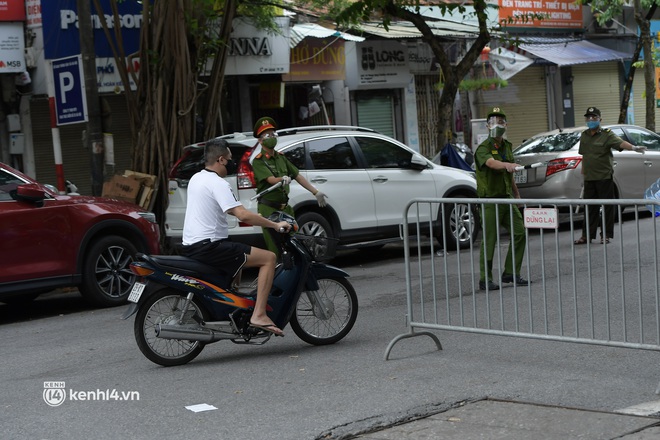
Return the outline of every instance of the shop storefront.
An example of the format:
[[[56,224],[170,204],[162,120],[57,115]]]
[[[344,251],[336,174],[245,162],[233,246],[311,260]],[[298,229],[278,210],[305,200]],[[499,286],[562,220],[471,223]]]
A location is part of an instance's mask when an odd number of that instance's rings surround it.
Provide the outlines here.
[[[408,66],[408,49],[405,43],[394,41],[368,40],[360,43],[346,42],[347,47],[352,45],[355,49],[347,50],[346,84],[350,91],[351,111],[357,125],[371,128],[405,143],[419,152],[419,143],[415,86],[414,78]]]

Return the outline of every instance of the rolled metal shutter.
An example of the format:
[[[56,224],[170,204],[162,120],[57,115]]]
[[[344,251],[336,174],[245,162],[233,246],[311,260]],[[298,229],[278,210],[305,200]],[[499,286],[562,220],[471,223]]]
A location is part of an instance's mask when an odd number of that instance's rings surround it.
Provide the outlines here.
[[[383,94],[361,94],[357,96],[357,122],[359,126],[373,129],[392,138],[396,138],[394,116],[394,106],[392,94],[381,93]]]
[[[506,114],[508,123],[506,138],[512,143],[514,148],[521,144],[524,140],[538,133],[548,131],[548,109],[544,66],[529,66],[509,79],[507,86],[499,89],[482,91],[476,91],[480,96],[480,102],[478,106],[478,118],[484,118],[493,107],[500,107]]]
[[[82,123],[63,126],[59,127],[64,176],[78,187],[78,192],[85,195],[91,195],[91,152],[84,148],[82,137],[87,124]],[[35,159],[36,179],[41,183],[57,185],[49,107],[47,98],[38,98],[31,101],[30,110],[32,124],[33,146]],[[132,149],[128,115],[124,95],[104,95],[110,105],[112,113],[112,124],[111,129],[113,136],[115,164],[114,169],[106,166],[106,181],[110,178],[112,174],[122,174],[126,169],[130,169],[132,160]]]
[[[619,118],[622,86],[621,75],[621,67],[619,62],[603,62],[577,65],[571,66],[574,79],[573,84],[575,121],[577,126],[584,125],[584,113],[588,107],[595,107],[601,110],[601,114],[604,124],[616,124]]]

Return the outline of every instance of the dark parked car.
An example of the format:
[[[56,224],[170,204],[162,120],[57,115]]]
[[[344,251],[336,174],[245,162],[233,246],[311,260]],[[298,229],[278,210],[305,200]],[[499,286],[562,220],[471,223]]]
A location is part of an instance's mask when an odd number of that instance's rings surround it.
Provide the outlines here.
[[[56,288],[76,286],[87,300],[99,306],[114,306],[125,302],[136,279],[128,267],[137,252],[159,254],[159,229],[154,215],[133,204],[106,198],[72,195],[61,195],[44,185],[38,183],[26,175],[0,162],[0,259],[2,266],[0,273],[0,302],[26,301]]]

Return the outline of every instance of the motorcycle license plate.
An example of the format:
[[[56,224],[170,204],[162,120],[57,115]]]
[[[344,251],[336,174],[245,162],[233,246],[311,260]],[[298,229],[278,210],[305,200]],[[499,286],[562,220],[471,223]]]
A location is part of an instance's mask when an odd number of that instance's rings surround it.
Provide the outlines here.
[[[135,282],[130,294],[129,293],[128,301],[130,302],[137,303],[139,300],[146,286],[147,285],[139,282]]]
[[[515,171],[514,176],[514,180],[516,184],[523,183],[527,183],[527,171],[528,170],[525,169],[521,170]]]

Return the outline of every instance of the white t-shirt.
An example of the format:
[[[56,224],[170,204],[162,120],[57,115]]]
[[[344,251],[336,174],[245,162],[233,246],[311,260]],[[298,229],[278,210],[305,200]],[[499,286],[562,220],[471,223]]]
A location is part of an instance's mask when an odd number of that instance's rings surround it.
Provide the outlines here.
[[[184,245],[190,245],[205,239],[215,241],[228,238],[227,211],[241,204],[237,199],[229,183],[213,171],[202,170],[191,177],[187,189],[187,204],[184,223],[182,241]]]

